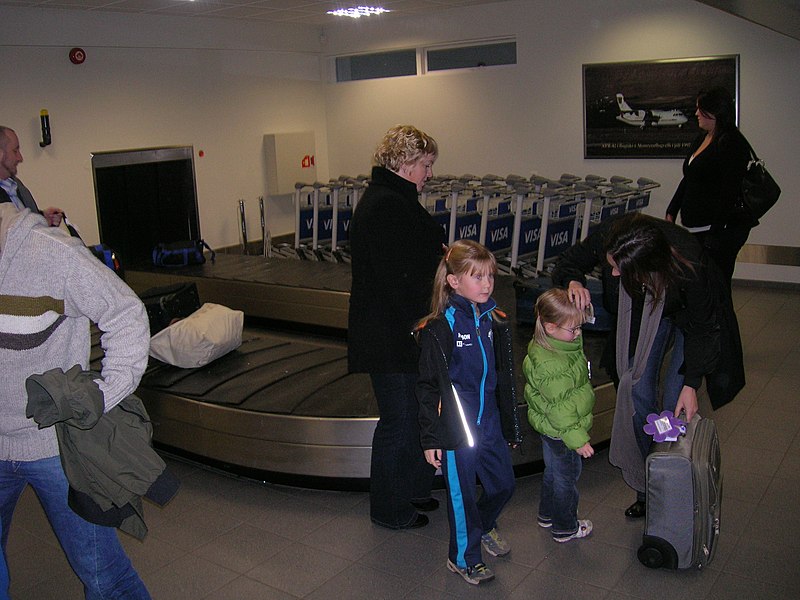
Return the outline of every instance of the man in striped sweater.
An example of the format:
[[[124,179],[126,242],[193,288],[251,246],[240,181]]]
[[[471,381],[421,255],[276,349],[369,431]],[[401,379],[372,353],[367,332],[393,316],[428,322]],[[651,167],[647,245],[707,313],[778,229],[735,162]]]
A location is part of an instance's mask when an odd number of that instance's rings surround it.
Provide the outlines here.
[[[102,332],[101,342],[105,355],[100,379],[96,381],[103,395],[106,412],[136,389],[147,363],[149,344],[148,322],[141,300],[109,269],[96,259],[80,241],[48,225],[44,217],[25,208],[20,211],[11,203],[0,203],[0,521],[3,558],[14,508],[26,484],[32,486],[74,571],[83,583],[87,598],[151,598],[120,544],[115,529],[91,524],[74,513],[67,504],[68,484],[59,459],[59,448],[53,426],[41,429],[26,414],[26,378],[58,367],[65,371],[77,364],[87,370],[91,350],[90,321],[95,322]],[[0,588],[0,599],[8,591]]]

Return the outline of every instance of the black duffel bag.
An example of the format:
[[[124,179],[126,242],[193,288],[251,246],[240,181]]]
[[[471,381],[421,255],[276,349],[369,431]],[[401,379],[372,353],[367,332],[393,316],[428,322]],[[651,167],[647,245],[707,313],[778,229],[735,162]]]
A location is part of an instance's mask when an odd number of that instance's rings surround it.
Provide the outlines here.
[[[188,283],[180,283],[151,288],[139,295],[146,309],[150,325],[151,336],[161,331],[177,319],[181,319],[187,317],[200,308],[201,304],[196,284],[192,282]]]

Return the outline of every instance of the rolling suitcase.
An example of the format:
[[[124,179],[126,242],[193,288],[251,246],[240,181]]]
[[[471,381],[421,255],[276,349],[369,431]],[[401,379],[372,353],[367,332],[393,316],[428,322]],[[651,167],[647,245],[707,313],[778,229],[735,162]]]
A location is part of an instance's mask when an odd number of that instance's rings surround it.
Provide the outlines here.
[[[697,415],[686,427],[686,433],[675,441],[656,444],[646,461],[647,510],[643,543],[638,552],[638,558],[647,567],[676,569],[703,568],[713,560],[720,529],[722,482],[719,441],[714,421]]]

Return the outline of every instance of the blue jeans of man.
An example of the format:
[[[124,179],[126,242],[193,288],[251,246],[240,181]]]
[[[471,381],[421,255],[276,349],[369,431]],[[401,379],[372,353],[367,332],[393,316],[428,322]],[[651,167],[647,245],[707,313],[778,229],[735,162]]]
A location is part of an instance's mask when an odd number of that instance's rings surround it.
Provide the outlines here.
[[[644,460],[649,453],[653,440],[643,429],[648,414],[653,413],[659,414],[663,410],[674,411],[685,379],[680,371],[684,361],[684,337],[682,332],[669,318],[661,320],[643,375],[632,389],[632,396],[634,407],[633,425],[638,446]],[[672,348],[667,366],[663,370],[663,364],[670,340],[672,340]],[[637,491],[637,500],[645,502],[645,494]],[[663,394],[661,402],[659,402],[660,388]]]
[[[578,529],[577,512],[579,497],[577,485],[582,469],[581,455],[566,446],[562,440],[541,434],[543,456],[545,467],[542,482],[538,515],[540,521],[553,523],[551,531],[554,537],[566,537],[576,533]]]
[[[0,600],[8,600],[9,596],[8,594],[9,580],[4,548],[0,547]],[[2,536],[3,528],[2,523],[2,519],[0,519],[0,536]]]
[[[67,504],[68,484],[58,456],[32,461],[0,461],[0,521],[2,525],[2,546],[4,554],[14,508],[27,483],[31,485],[39,500],[71,566],[82,582],[87,600],[113,599],[150,600],[150,594],[134,569],[119,541],[115,529],[92,524],[77,515]]]
[[[370,481],[370,514],[373,522],[388,528],[402,528],[411,524],[417,517],[417,511],[410,501],[430,499],[435,469],[426,462],[421,445],[418,417],[418,404],[415,393],[417,374],[406,373],[370,374],[379,410],[379,419],[373,436]]]

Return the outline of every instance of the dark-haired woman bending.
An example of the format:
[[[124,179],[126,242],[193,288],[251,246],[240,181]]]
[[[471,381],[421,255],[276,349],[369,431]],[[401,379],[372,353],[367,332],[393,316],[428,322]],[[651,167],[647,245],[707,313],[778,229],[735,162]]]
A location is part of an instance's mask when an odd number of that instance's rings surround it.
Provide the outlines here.
[[[670,409],[677,416],[683,411],[688,422],[698,410],[697,391],[704,377],[719,369],[720,343],[719,314],[731,310],[720,273],[710,260],[694,235],[669,222],[640,214],[630,214],[602,225],[585,240],[562,254],[553,273],[553,283],[568,290],[572,301],[581,309],[591,302],[584,275],[602,265],[607,310],[616,314],[616,330],[610,334],[603,364],[617,384],[617,402],[611,440],[610,461],[621,469],[626,482],[637,491],[637,501],[624,512],[633,519],[645,515],[645,474],[644,465],[652,440],[642,429],[648,414]],[[715,408],[732,399],[739,389],[726,389],[711,399]],[[659,389],[663,389],[663,400],[659,400]],[[740,351],[737,368],[742,368]]]

